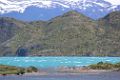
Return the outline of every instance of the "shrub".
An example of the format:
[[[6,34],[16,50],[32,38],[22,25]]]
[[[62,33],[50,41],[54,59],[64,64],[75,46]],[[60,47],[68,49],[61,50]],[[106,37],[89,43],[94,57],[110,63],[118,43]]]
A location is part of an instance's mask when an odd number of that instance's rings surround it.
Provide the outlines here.
[[[25,69],[21,68],[22,69],[19,69],[17,74],[19,74],[23,75],[25,73]]]
[[[36,67],[32,66],[27,68],[27,72],[37,72],[38,70]]]
[[[113,69],[114,67],[114,65],[110,63],[105,62],[107,63],[99,62],[99,63],[88,66],[92,69]]]
[[[120,63],[116,63],[114,66],[115,68],[119,68],[120,70]]]

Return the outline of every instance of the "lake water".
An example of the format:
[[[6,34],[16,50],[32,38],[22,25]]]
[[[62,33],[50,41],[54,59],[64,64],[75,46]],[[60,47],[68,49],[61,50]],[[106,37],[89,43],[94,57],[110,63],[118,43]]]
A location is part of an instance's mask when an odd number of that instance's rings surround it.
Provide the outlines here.
[[[38,68],[50,68],[55,67],[53,68],[58,67],[67,66],[71,67],[74,66],[78,67],[83,66],[88,66],[88,65],[97,63],[102,61],[105,62],[115,63],[120,62],[120,57],[1,57],[0,60],[0,64],[9,65],[15,66],[24,67],[34,66]]]

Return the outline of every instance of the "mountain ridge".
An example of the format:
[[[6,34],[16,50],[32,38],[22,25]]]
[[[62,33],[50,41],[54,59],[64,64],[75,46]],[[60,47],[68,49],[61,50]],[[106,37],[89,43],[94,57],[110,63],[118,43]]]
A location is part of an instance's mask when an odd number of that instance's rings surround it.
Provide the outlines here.
[[[16,1],[6,0],[7,1],[1,0],[3,1],[0,1],[1,8],[0,11],[1,13],[5,13],[13,11],[17,11],[22,13],[23,12],[24,12],[26,8],[30,6],[34,6],[42,8],[49,8],[53,7],[53,8],[58,6],[58,5],[63,7],[66,8],[74,8],[72,9],[80,7],[78,8],[80,9],[85,9],[92,6],[93,4],[96,5],[97,5],[104,8],[115,8],[120,5],[120,1],[119,0],[115,1],[111,0],[104,0],[100,1],[96,0],[62,0],[64,1],[57,0],[53,0],[52,1],[50,0],[45,1],[43,0],[32,1],[34,0],[29,1],[25,0],[26,1],[21,0],[23,1],[14,0]],[[17,4],[13,4],[14,2],[19,3]],[[15,6],[16,6],[17,6],[16,9]],[[13,7],[14,7],[14,9],[12,9]],[[12,4],[13,6],[11,6]]]
[[[105,15],[114,11],[119,11],[120,9],[120,2],[119,0],[113,1],[115,0],[62,0],[64,1],[56,0],[29,0],[31,1],[27,0],[24,0],[20,1],[16,0],[12,1],[14,0],[1,0],[0,3],[0,16],[4,16],[13,17],[17,19],[29,21],[36,20],[47,20],[51,18],[64,13],[68,11],[69,10],[76,10],[80,12],[81,13],[85,14],[85,15],[90,17],[94,19],[97,19],[103,17]],[[34,16],[38,15],[37,16],[37,17]],[[17,4],[14,4],[15,3]],[[34,12],[36,13],[33,13]]]
[[[120,56],[119,52],[120,52],[119,47],[120,49],[120,43],[119,39],[120,37],[119,32],[120,34],[120,29],[116,29],[116,24],[118,28],[119,26],[119,20],[116,19],[120,19],[119,17],[115,18],[114,19],[114,15],[116,16],[120,16],[119,12],[114,12],[96,21],[91,19],[90,18],[83,15],[84,14],[79,14],[79,12],[73,11],[69,11],[69,12],[51,19],[47,21],[41,21],[25,22],[13,20],[13,24],[14,22],[20,23],[15,27],[20,26],[21,29],[10,38],[0,44],[0,49],[1,53],[0,56],[18,56],[22,54],[24,55],[31,56]],[[112,24],[114,23],[114,25],[112,25],[109,23],[109,16],[112,20]],[[115,21],[117,20],[118,22]]]

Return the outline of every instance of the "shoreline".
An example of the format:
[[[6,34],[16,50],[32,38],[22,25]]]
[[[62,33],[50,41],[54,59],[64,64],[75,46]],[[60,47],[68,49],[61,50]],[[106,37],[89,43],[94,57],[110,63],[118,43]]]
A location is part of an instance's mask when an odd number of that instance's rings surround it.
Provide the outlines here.
[[[27,74],[27,73],[23,75],[18,76],[20,75],[12,75],[4,76],[0,76],[0,80],[120,80],[120,72],[113,71],[111,72],[105,72],[95,73],[97,72],[91,73],[48,73],[50,74],[46,73],[42,73],[36,72],[38,73],[33,73]]]
[[[115,64],[112,64],[107,62],[103,63],[105,62],[100,62],[96,64],[92,64],[88,66],[75,67],[77,66],[71,67],[67,66],[52,68],[54,67],[50,68],[37,68],[33,66],[32,66],[25,68],[20,67],[10,66],[1,65],[0,67],[1,69],[0,76],[3,75],[1,76],[14,75],[47,75],[51,74],[51,73],[55,75],[58,74],[76,74],[85,73],[96,74],[108,72],[120,72],[120,62]]]
[[[37,72],[25,73],[22,75],[10,74],[4,75],[0,74],[0,76],[43,76],[56,75],[71,75],[84,74],[96,74],[107,73],[111,72],[109,73],[114,72],[120,72],[120,71],[112,70],[98,70],[90,69],[82,67],[72,68],[74,67],[62,67],[58,68],[52,68],[45,70],[41,69],[40,71],[40,68]]]

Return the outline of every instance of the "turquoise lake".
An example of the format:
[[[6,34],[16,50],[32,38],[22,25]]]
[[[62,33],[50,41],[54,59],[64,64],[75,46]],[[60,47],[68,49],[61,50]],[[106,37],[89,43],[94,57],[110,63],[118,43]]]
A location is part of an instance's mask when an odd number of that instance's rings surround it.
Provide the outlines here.
[[[34,66],[38,68],[51,68],[67,66],[71,67],[75,66],[77,67],[84,66],[88,66],[88,65],[97,63],[102,61],[105,62],[115,63],[120,62],[120,57],[1,57],[0,60],[0,64],[7,65],[17,66],[21,67],[25,67]]]

